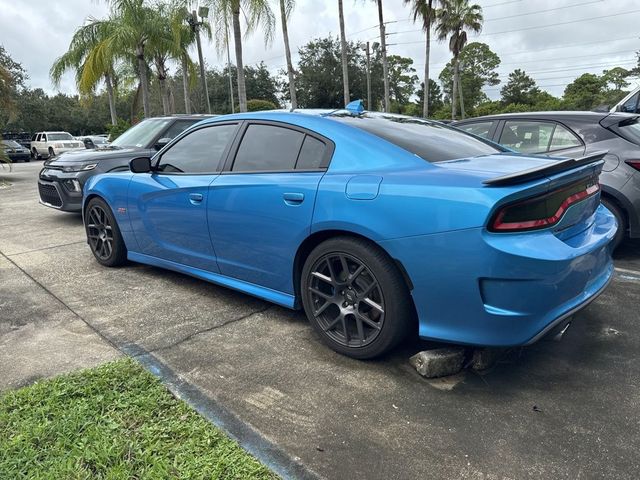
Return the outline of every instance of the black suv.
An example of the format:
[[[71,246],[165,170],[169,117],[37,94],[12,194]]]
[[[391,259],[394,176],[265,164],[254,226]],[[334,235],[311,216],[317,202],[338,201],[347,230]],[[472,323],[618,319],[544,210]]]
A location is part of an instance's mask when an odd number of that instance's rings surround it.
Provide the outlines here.
[[[151,156],[177,135],[192,125],[212,115],[175,115],[145,119],[125,132],[106,147],[93,149],[68,152],[46,161],[39,175],[38,186],[41,204],[63,211],[80,212],[82,208],[83,186],[89,177],[102,173],[129,169],[129,161],[138,156]]]

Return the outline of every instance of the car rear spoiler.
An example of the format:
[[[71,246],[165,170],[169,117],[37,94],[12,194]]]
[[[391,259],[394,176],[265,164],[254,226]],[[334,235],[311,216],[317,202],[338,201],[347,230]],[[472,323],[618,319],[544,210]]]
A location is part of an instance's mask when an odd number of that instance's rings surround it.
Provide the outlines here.
[[[601,161],[608,152],[606,151],[602,151],[574,159],[570,158],[551,163],[525,170],[494,178],[483,181],[483,183],[489,186],[500,186],[513,185],[539,179],[558,173]]]

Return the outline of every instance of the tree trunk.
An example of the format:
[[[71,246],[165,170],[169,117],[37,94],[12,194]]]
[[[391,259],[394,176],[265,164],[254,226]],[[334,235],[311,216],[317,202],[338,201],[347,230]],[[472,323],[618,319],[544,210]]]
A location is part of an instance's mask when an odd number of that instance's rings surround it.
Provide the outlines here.
[[[426,45],[425,56],[424,79],[423,104],[423,117],[428,119],[429,111],[429,82],[430,68],[429,64],[430,60],[430,52],[431,30],[430,25],[426,32]]]
[[[234,42],[236,58],[237,72],[237,82],[239,105],[240,112],[247,112],[247,105],[246,88],[242,52],[240,16],[240,5],[239,0],[233,2],[234,3],[232,15],[233,19],[233,24]]]
[[[183,90],[185,109],[185,114],[191,114],[191,106],[189,94],[189,79],[188,70],[187,59],[186,55],[183,55],[182,60],[182,68],[183,86]]]
[[[457,95],[457,84],[458,80],[457,75],[457,56],[454,56],[453,61],[453,83],[451,93],[452,118],[452,120],[455,120],[457,111],[456,107]]]
[[[114,91],[112,82],[110,74],[106,74],[105,77],[106,91],[107,89],[109,107],[112,125],[117,125],[117,115],[114,95]]]
[[[342,64],[344,103],[345,107],[350,102],[349,81],[348,73],[347,50],[343,6],[343,0],[338,0],[340,33],[341,39],[341,60]]]
[[[140,45],[137,49],[136,53],[138,64],[138,73],[140,81],[141,92],[142,96],[143,110],[145,118],[148,118],[150,115],[149,96],[149,88],[147,72],[147,65],[144,58],[144,47]]]
[[[460,67],[459,62],[457,62],[456,67],[458,79],[457,83],[458,87],[459,98],[460,102],[460,106],[461,118],[465,120],[465,113],[464,104],[463,93],[462,84],[460,76]]]
[[[169,102],[167,92],[166,83],[166,79],[161,77],[158,77],[159,86],[163,109],[163,114],[168,116],[169,112]]]
[[[280,0],[280,6],[282,29],[285,48],[285,53],[287,64],[287,68],[289,80],[289,86],[291,101],[292,110],[297,108],[297,99],[295,85],[295,79],[291,56],[288,33],[286,9],[285,8],[285,0]]]
[[[384,111],[389,113],[389,84],[388,65],[386,51],[386,37],[384,19],[383,17],[382,0],[377,0],[380,33],[382,56],[383,69],[384,91]]]

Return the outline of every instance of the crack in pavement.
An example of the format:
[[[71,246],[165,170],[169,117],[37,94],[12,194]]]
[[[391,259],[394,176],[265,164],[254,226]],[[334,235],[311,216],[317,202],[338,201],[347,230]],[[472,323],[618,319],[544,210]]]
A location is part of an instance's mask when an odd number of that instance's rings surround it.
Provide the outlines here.
[[[26,251],[9,254],[5,254],[2,252],[0,252],[3,256],[8,257],[12,257],[16,256],[30,253],[39,252],[45,250],[68,246],[84,243],[86,243],[86,239],[82,241],[72,242],[67,244],[55,245],[47,247],[43,247],[38,249],[28,250]]]
[[[147,353],[153,353],[169,349],[188,341],[196,336],[207,333],[226,326],[249,318],[255,315],[265,312],[274,307],[274,305],[267,305],[266,307],[254,311],[233,319],[229,320],[218,325],[215,325],[206,329],[197,331],[190,334],[181,339],[178,340],[169,345],[164,346],[151,350],[147,351]],[[132,356],[136,357],[144,354],[143,352]]]

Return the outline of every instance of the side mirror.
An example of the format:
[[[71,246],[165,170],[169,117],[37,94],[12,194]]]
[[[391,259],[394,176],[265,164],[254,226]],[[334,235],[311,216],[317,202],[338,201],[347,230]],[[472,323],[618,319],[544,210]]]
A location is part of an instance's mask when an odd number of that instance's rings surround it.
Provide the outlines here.
[[[130,168],[131,172],[136,173],[148,173],[152,171],[151,163],[151,159],[148,157],[139,157],[132,159],[129,163]]]
[[[171,138],[170,138],[164,137],[166,138],[161,138],[155,143],[154,147],[156,150],[160,150],[161,149],[171,141]]]

